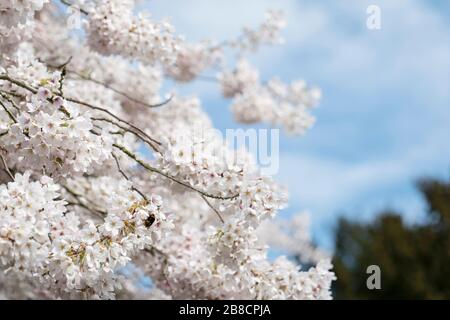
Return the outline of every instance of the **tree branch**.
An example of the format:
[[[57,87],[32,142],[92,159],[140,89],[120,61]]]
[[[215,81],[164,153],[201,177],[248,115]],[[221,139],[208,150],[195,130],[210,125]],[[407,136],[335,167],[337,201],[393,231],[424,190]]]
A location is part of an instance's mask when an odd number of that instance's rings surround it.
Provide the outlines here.
[[[231,196],[219,196],[208,193],[198,189],[185,182],[181,181],[174,177],[161,171],[158,169],[151,166],[143,161],[138,159],[136,155],[124,147],[120,145],[114,143],[113,146],[121,151],[129,157],[135,161],[148,171],[156,173],[163,176],[172,181],[196,192],[197,192],[206,197],[211,198],[223,200],[230,200],[235,198],[240,194],[236,194]]]
[[[12,180],[13,181],[15,181],[15,179],[8,166],[4,157],[0,153],[0,157],[4,167],[4,170]]]
[[[13,114],[12,114],[6,106],[1,100],[0,103],[0,104],[3,108],[11,120],[15,123],[17,123],[17,121]],[[1,96],[4,97],[3,93],[0,93]]]
[[[223,218],[219,212],[210,202],[205,196],[201,195],[202,198],[207,204],[216,214],[219,218],[222,223],[226,223],[225,222]]]
[[[100,217],[104,218],[107,214],[105,211],[94,208],[92,208],[82,202],[81,199],[82,197],[84,200],[84,197],[83,197],[72,190],[68,187],[64,185],[61,186],[71,195],[71,196],[75,198],[77,202],[75,203],[68,203],[70,204],[79,206]],[[87,199],[85,200],[89,202],[89,200]]]
[[[116,155],[112,152],[111,153],[116,163],[118,170],[122,175],[125,179],[131,182],[132,182],[131,180],[125,173],[121,168],[119,161]],[[146,196],[145,196],[143,192],[142,192],[137,188],[133,185],[131,186],[132,190],[136,191],[144,200],[148,200]]]
[[[151,108],[157,108],[163,106],[167,104],[173,99],[173,95],[172,95],[167,99],[163,101],[156,104],[150,104],[142,101],[133,97],[126,93],[111,86],[110,85],[103,82],[95,79],[89,76],[86,76],[73,70],[67,70],[67,72],[72,73],[84,80],[89,81],[102,86],[126,98],[131,101],[146,107]]]
[[[61,3],[69,7],[70,7],[74,8],[74,4],[73,4],[68,1],[64,0],[60,0]],[[89,15],[89,12],[77,6],[75,6],[81,13],[85,15]]]
[[[102,121],[110,123],[125,131],[133,134],[140,139],[150,146],[155,152],[161,153],[154,144],[150,141],[146,139],[139,134],[133,131],[128,129],[114,121],[106,118],[101,118],[91,117],[91,120],[98,121]]]
[[[31,92],[34,94],[38,94],[38,90],[28,85],[27,84],[17,80],[10,77],[6,74],[0,74],[0,80],[5,80],[10,82]],[[58,109],[62,112],[67,116],[69,117],[71,116],[69,112],[62,106]],[[47,98],[47,101],[52,102],[53,102],[54,95],[53,97]]]
[[[108,110],[104,108],[92,105],[92,104],[72,98],[68,97],[62,97],[67,101],[82,105],[91,109],[100,111],[105,113],[109,115],[118,121],[123,123],[127,125],[131,128],[136,131],[141,135],[145,137],[150,141],[158,145],[161,145],[161,143],[151,137],[141,129],[131,123],[127,121],[122,119]],[[0,80],[6,80],[35,94],[37,94],[38,90],[20,81],[14,79],[10,77],[6,74],[0,74]],[[70,117],[70,114],[62,105],[59,110],[63,112]],[[54,96],[46,99],[50,102],[53,102]],[[153,145],[152,147],[155,151],[159,152]],[[137,133],[130,130],[129,132]],[[143,138],[138,136],[141,140]]]
[[[124,123],[135,130],[154,143],[158,145],[162,144],[158,141],[152,138],[146,133],[141,129],[137,127],[131,123],[127,121],[122,119],[106,109],[101,107],[95,106],[86,102],[81,101],[73,98],[65,97],[65,100],[81,105],[85,106],[94,110],[102,111],[103,112],[109,115],[118,121]]]

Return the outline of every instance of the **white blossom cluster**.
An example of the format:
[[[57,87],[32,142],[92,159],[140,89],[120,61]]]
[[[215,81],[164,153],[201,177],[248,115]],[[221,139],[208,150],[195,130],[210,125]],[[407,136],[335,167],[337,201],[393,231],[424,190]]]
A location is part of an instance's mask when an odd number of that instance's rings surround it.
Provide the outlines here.
[[[29,39],[33,25],[33,17],[35,12],[41,10],[43,6],[49,0],[29,0],[25,1],[17,0],[2,0],[0,3],[0,53],[10,53],[25,39]]]
[[[304,81],[295,81],[288,85],[276,78],[271,79],[267,84],[260,84],[258,72],[249,65],[244,59],[237,63],[235,70],[223,72],[219,77],[223,95],[228,98],[233,98],[231,109],[237,121],[245,123],[250,123],[263,122],[282,127],[290,134],[297,135],[301,135],[314,124],[315,118],[309,113],[312,107],[316,106],[321,96],[320,90],[314,87],[308,87]]]
[[[256,29],[245,27],[241,36],[235,40],[231,41],[230,45],[237,48],[241,50],[250,50],[254,51],[258,49],[261,45],[269,44],[269,45],[282,43],[284,41],[280,35],[281,30],[285,28],[287,23],[285,21],[283,12],[275,10],[268,10],[266,13],[265,19],[261,25]]]
[[[241,58],[237,63],[235,69],[231,71],[226,70],[221,74],[219,75],[219,79],[222,91],[223,96],[227,98],[232,98],[249,90],[258,86],[259,80],[259,74],[256,69],[251,67],[247,60]]]
[[[92,12],[90,12],[87,26],[88,42],[91,48],[102,54],[107,55],[120,54],[129,58],[137,59],[145,63],[152,64],[155,62],[160,62],[164,64],[170,64],[175,60],[179,45],[181,41],[178,37],[174,35],[174,30],[172,25],[166,21],[160,22],[151,21],[147,16],[141,14],[137,16],[133,16],[133,8],[134,2],[131,0],[101,0],[96,5]]]
[[[328,260],[322,260],[316,266],[306,271],[299,271],[297,265],[282,256],[272,263],[267,260],[266,252],[263,246],[248,245],[248,235],[240,235],[224,233],[221,237],[234,237],[234,247],[241,246],[240,257],[234,256],[235,260],[240,262],[239,267],[235,268],[228,262],[220,263],[212,252],[204,244],[205,239],[195,229],[185,226],[177,231],[173,236],[160,243],[159,247],[163,254],[154,251],[147,260],[148,270],[159,287],[177,299],[327,299],[331,298],[329,287],[334,275],[330,270],[331,266]]]
[[[258,240],[257,229],[261,222],[271,219],[285,204],[286,194],[271,179],[259,176],[256,168],[246,153],[240,157],[234,153],[227,152],[226,146],[214,135],[203,134],[199,136],[185,131],[178,134],[179,139],[172,139],[173,143],[169,143],[164,158],[159,158],[159,168],[168,175],[186,183],[195,188],[224,197],[234,194],[239,195],[227,203],[211,199],[210,204],[224,220],[223,224],[211,222],[207,214],[200,214],[184,208],[175,207],[176,217],[183,214],[177,210],[187,211],[178,219],[186,221],[175,235],[157,245],[167,257],[153,253],[157,262],[150,265],[149,270],[155,279],[175,298],[242,299],[330,299],[330,284],[334,277],[326,258],[317,267],[300,273],[294,263],[281,259],[274,263],[267,262],[265,246]],[[172,191],[180,192],[179,197],[185,197],[186,189],[181,187],[174,182],[163,178],[167,183],[172,184]],[[198,234],[192,226],[194,218],[197,218],[197,227],[204,229],[205,235]],[[280,282],[279,268],[287,270],[290,275],[285,275],[286,279]],[[212,209],[204,206],[201,211]],[[159,269],[154,266],[160,263]],[[180,137],[190,137],[185,140]],[[176,248],[176,252],[171,251]]]
[[[80,296],[106,298],[111,297],[118,283],[116,269],[130,261],[130,257],[137,249],[141,249],[159,239],[172,225],[161,211],[161,197],[154,196],[149,200],[131,202],[135,197],[129,189],[117,188],[118,193],[110,193],[109,211],[103,223],[96,224],[90,219],[81,224],[78,216],[74,212],[66,211],[65,200],[59,200],[59,186],[46,176],[42,176],[39,181],[31,181],[30,172],[26,172],[22,175],[16,174],[14,181],[0,187],[0,197],[2,205],[0,219],[0,260],[2,268],[11,273],[38,279],[42,285],[69,295],[79,292]]]
[[[31,107],[39,108],[35,110],[23,111],[17,119],[17,123],[10,126],[8,135],[3,138],[4,147],[9,154],[14,155],[8,158],[19,169],[27,168],[39,171],[43,171],[52,176],[67,176],[78,175],[91,172],[95,165],[99,166],[110,157],[111,148],[111,142],[101,136],[93,135],[90,131],[93,127],[91,122],[86,115],[78,114],[76,110],[70,109],[70,119],[57,109],[50,113],[38,110],[44,106],[35,105]]]
[[[28,83],[44,85],[37,88],[35,94],[23,90],[16,90],[18,86],[6,84],[5,87],[16,92],[20,92],[25,95],[24,100],[16,105],[13,100],[2,102],[6,107],[12,110],[18,107],[19,114],[13,119],[7,119],[9,123],[3,123],[3,127],[8,130],[8,134],[0,138],[4,149],[9,155],[8,160],[18,170],[32,170],[42,172],[53,177],[80,175],[91,172],[96,166],[100,166],[110,157],[112,140],[108,135],[92,135],[93,124],[88,113],[82,111],[76,106],[66,101],[60,96],[54,96],[52,91],[56,91],[61,74],[57,72],[50,74],[46,73],[45,67],[35,62],[34,67],[39,72],[23,73],[18,70],[33,71],[33,67],[7,68],[7,73],[19,80],[28,80],[37,75],[39,76]]]
[[[272,10],[259,28],[246,30],[235,40],[218,43],[213,40],[190,44],[175,35],[174,27],[165,21],[157,22],[134,10],[134,1],[96,1],[94,6],[77,0],[85,20],[85,35],[71,32],[60,4],[43,1],[8,1],[0,2],[0,297],[26,299],[87,298],[114,299],[330,299],[333,276],[329,256],[320,254],[312,244],[303,220],[295,218],[289,226],[274,219],[287,204],[287,191],[270,176],[263,175],[250,153],[243,149],[233,150],[215,127],[197,95],[183,96],[174,91],[162,92],[167,79],[175,80],[177,86],[202,79],[217,80],[223,95],[232,100],[232,111],[238,121],[247,123],[264,122],[283,127],[290,133],[302,133],[314,122],[309,110],[318,102],[320,92],[301,81],[285,84],[276,78],[265,83],[260,80],[259,73],[243,57],[232,71],[224,69],[225,49],[235,50],[242,55],[263,45],[279,43],[281,30],[286,23],[280,13]],[[285,251],[290,258],[282,256],[273,261],[268,258],[269,246]],[[292,256],[313,267],[304,270]],[[218,78],[207,76],[206,71],[219,70]]]
[[[175,63],[167,67],[166,71],[169,76],[176,80],[183,82],[191,81],[201,74],[205,70],[210,67],[217,64],[221,61],[223,53],[219,47],[215,47],[208,43],[201,43],[197,44],[186,44],[181,47],[178,53]]]

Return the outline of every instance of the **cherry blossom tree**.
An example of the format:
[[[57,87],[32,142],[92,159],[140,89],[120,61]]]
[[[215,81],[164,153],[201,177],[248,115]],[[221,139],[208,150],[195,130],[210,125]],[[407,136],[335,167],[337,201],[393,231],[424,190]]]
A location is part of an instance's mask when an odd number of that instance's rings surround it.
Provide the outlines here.
[[[282,13],[270,10],[260,26],[245,29],[233,39],[220,42],[209,40],[197,43],[188,42],[167,20],[157,21],[146,13],[136,13],[133,0],[60,1],[36,0],[0,0],[0,296],[4,298],[83,299],[143,298],[150,299],[328,299],[334,275],[329,257],[313,248],[301,215],[287,226],[274,218],[287,202],[287,192],[269,176],[264,175],[248,151],[231,148],[217,132],[197,96],[185,97],[173,92],[163,95],[161,87],[168,78],[181,84],[204,79],[206,71],[215,75],[208,77],[230,102],[230,109],[237,121],[243,123],[261,122],[283,128],[288,134],[301,135],[314,123],[311,111],[320,98],[320,91],[300,80],[287,84],[276,78],[264,82],[246,58],[250,52],[281,42],[280,31],[286,26]],[[294,262],[282,256],[273,261],[266,256],[270,244],[275,244],[315,265],[304,271]],[[143,277],[152,279],[153,287],[144,290],[140,284]]]

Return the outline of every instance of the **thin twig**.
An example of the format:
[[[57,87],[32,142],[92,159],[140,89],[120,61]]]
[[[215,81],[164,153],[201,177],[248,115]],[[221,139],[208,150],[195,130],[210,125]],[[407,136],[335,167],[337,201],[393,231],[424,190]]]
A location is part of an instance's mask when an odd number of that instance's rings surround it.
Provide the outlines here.
[[[73,98],[70,98],[66,97],[65,100],[78,104],[82,105],[95,110],[101,111],[109,115],[118,121],[126,124],[130,127],[137,131],[148,139],[154,143],[158,145],[162,144],[158,141],[152,138],[146,133],[141,129],[137,127],[131,123],[122,119],[108,110],[104,108],[96,106],[93,105]]]
[[[6,106],[1,100],[0,103],[0,104],[8,115],[11,120],[15,123],[17,123],[17,121],[13,114],[12,114]],[[3,98],[3,95],[4,94],[0,93],[0,94]]]
[[[84,204],[80,202],[72,202],[68,201],[67,204],[67,205],[78,206],[86,210],[99,217],[103,219],[104,218],[104,214],[100,211],[95,209],[93,209]]]
[[[147,252],[153,255],[155,253],[157,253],[167,258],[169,256],[161,250],[153,246],[148,246],[150,247],[143,249]]]
[[[5,159],[4,159],[3,155],[0,154],[0,157],[2,161],[4,168],[4,170],[9,176],[12,180],[13,181],[15,181],[15,179],[8,166]]]
[[[168,98],[165,100],[161,102],[154,104],[149,104],[148,106],[151,108],[158,108],[163,106],[169,103],[174,97],[174,95],[172,94],[170,94],[169,98]]]
[[[127,125],[145,137],[149,140],[158,145],[162,145],[160,142],[152,138],[146,133],[141,129],[137,127],[131,123],[122,119],[106,109],[101,107],[95,106],[86,102],[78,100],[73,98],[65,97],[64,99],[71,102],[88,107],[95,110],[101,111],[109,115],[119,121]],[[38,90],[20,81],[14,79],[5,74],[0,74],[0,80],[5,80],[15,84],[25,89],[26,89],[35,94],[36,94]],[[61,105],[60,110],[70,117],[70,113]],[[51,98],[47,98],[48,101],[52,102],[54,97],[49,97]]]
[[[65,68],[71,61],[73,57],[72,56],[68,56],[70,57],[63,63],[59,65],[54,67],[54,68],[59,69]]]
[[[131,182],[132,182],[131,180],[121,168],[119,161],[116,155],[112,152],[111,153],[116,163],[118,170],[122,175],[125,179]],[[148,200],[146,196],[145,196],[143,192],[142,192],[137,188],[133,185],[132,186],[132,190],[136,191],[144,200]]]
[[[132,130],[128,129],[116,122],[112,120],[105,118],[101,118],[91,117],[91,120],[96,121],[102,121],[110,123],[116,126],[121,129],[133,134],[140,139],[146,143],[156,152],[160,153],[160,152],[154,144],[150,141],[143,137],[138,133],[137,133]]]
[[[6,74],[1,74],[0,76],[0,80],[5,80],[10,82],[31,92],[35,94],[37,94],[38,90],[20,81],[14,79],[10,77]]]
[[[94,208],[92,208],[88,206],[81,201],[82,198],[86,200],[88,202],[90,202],[89,199],[84,198],[82,195],[78,194],[74,191],[72,190],[68,187],[64,185],[61,186],[71,195],[77,200],[77,204],[81,207],[82,207],[89,211],[98,215],[99,214],[103,217],[107,215],[107,212]]]
[[[20,109],[14,101],[9,95],[5,93],[0,91],[0,96],[1,96],[5,99],[12,105],[15,110],[16,108],[16,111],[20,112]]]
[[[59,84],[58,88],[59,94],[62,98],[64,96],[63,91],[63,82],[65,78],[67,72],[66,67],[71,61],[72,60],[72,56],[70,56],[66,61],[57,67],[57,69],[61,69],[61,73],[58,84]]]
[[[210,202],[205,196],[201,195],[202,198],[207,204],[216,214],[218,216],[222,223],[226,223],[225,222],[223,218],[219,212]]]
[[[16,92],[9,91],[1,89],[0,88],[0,92],[3,92],[5,94],[16,97],[21,98],[25,97],[24,96],[20,94],[19,94]]]
[[[172,100],[174,96],[170,94],[170,97],[163,101],[156,104],[151,104],[147,103],[135,98],[128,94],[122,91],[115,88],[110,85],[103,82],[95,79],[89,76],[86,76],[80,73],[73,70],[67,70],[67,72],[72,73],[84,80],[89,81],[102,86],[122,96],[123,96],[129,100],[136,103],[149,108],[157,108],[163,106],[167,104]]]
[[[0,76],[0,80],[5,80],[10,82],[31,92],[34,94],[38,94],[38,90],[28,85],[27,84],[17,80],[10,77],[6,74],[1,74]],[[62,106],[58,109],[62,112],[67,116],[69,117],[71,116],[69,112],[63,107],[65,106]],[[47,101],[52,102],[54,97],[49,97],[51,98],[47,98]]]
[[[130,151],[124,147],[120,145],[114,143],[113,146],[121,151],[139,164],[148,171],[156,173],[165,177],[172,181],[196,192],[197,192],[206,197],[211,198],[223,200],[228,200],[236,198],[239,195],[237,194],[230,196],[219,196],[208,193],[198,189],[185,182],[181,181],[174,177],[161,171],[160,170],[149,165],[143,161],[137,158],[137,156]]]
[[[61,3],[69,7],[74,8],[74,4],[73,4],[68,1],[64,0],[60,0]],[[77,6],[75,6],[81,13],[85,15],[89,15],[89,12]]]
[[[62,98],[64,96],[63,89],[63,82],[65,78],[66,74],[66,69],[67,68],[63,67],[61,73],[58,84],[58,88],[59,94]]]
[[[20,112],[20,108],[19,108],[11,97],[18,97],[23,98],[23,96],[18,94],[14,92],[4,91],[6,90],[0,90],[0,95],[9,102],[10,102],[13,107],[17,110],[16,111]]]

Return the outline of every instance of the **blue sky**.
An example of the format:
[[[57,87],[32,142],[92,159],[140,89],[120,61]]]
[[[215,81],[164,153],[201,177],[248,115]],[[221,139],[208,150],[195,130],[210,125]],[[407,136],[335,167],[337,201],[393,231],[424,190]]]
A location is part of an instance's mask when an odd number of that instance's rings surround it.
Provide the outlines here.
[[[308,210],[312,215],[314,237],[324,247],[331,248],[333,227],[339,214],[359,219],[370,219],[379,209],[392,208],[404,211],[408,222],[419,222],[423,217],[424,205],[423,200],[414,188],[413,183],[417,178],[425,175],[450,179],[450,3],[446,1],[396,0],[372,1],[356,0],[337,1],[253,0],[238,1],[184,0],[153,0],[144,5],[157,18],[169,16],[176,28],[191,41],[211,37],[221,40],[237,35],[242,25],[255,26],[261,21],[264,11],[269,8],[282,9],[287,13],[288,27],[283,33],[287,45],[266,49],[251,57],[265,79],[277,76],[286,81],[301,78],[322,88],[324,99],[316,111],[317,122],[314,128],[301,138],[282,137],[279,181],[287,185],[290,191],[290,206],[282,215]],[[199,92],[206,110],[210,113],[216,126],[221,129],[236,127],[228,110],[229,102],[222,100],[215,84],[199,82],[180,89],[185,93]],[[381,30],[374,31],[366,28],[366,9],[371,3],[381,7]]]

